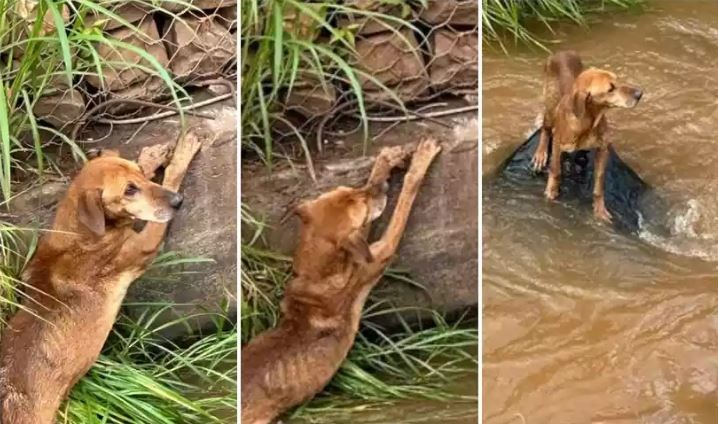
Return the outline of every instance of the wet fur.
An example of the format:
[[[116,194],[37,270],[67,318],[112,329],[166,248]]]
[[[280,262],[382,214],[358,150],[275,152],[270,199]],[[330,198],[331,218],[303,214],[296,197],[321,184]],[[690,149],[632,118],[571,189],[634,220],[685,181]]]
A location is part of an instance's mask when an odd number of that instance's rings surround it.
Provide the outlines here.
[[[110,152],[88,162],[72,182],[58,207],[51,231],[42,237],[22,276],[25,284],[23,306],[10,320],[0,340],[0,421],[4,424],[53,424],[59,407],[72,388],[95,362],[112,327],[128,286],[143,273],[156,254],[164,236],[167,223],[181,199],[176,193],[191,160],[199,147],[197,139],[189,140],[185,137],[179,144],[166,171],[163,186],[151,182],[136,163],[119,158],[117,154]],[[147,223],[140,232],[134,231],[132,224],[136,214],[158,221]],[[126,196],[127,185],[131,182],[140,190],[135,195]],[[153,172],[163,164],[155,163],[151,168]]]
[[[257,336],[242,350],[241,378],[242,422],[246,424],[268,424],[286,410],[310,399],[324,388],[341,365],[353,343],[357,332],[363,306],[370,291],[379,280],[397,248],[415,198],[428,167],[441,148],[432,138],[421,142],[414,155],[395,209],[386,231],[379,240],[371,244],[366,240],[370,223],[384,207],[386,199],[383,191],[392,168],[402,166],[411,153],[399,147],[387,148],[380,153],[365,187],[359,189],[339,188],[293,208],[302,221],[299,245],[295,252],[293,265],[294,277],[288,284],[281,304],[282,318],[276,327]]]

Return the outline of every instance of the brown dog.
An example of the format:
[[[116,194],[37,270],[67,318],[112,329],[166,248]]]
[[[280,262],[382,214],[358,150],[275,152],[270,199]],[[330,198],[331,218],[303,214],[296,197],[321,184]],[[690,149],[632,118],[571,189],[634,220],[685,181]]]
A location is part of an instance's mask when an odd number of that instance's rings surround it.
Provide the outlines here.
[[[606,137],[608,128],[605,112],[612,107],[631,108],[638,103],[642,96],[641,88],[618,84],[616,75],[611,72],[594,68],[584,69],[580,58],[575,52],[567,51],[557,53],[549,57],[545,67],[544,100],[545,104],[539,144],[532,161],[535,170],[541,170],[547,164],[549,137],[553,136],[552,150],[548,181],[545,192],[546,198],[553,200],[558,196],[560,183],[561,163],[561,153],[579,150],[597,149],[594,174],[593,206],[594,214],[597,218],[610,222],[611,215],[604,205],[604,175],[609,152],[610,141]]]
[[[295,252],[293,265],[294,277],[288,284],[281,304],[282,316],[278,326],[257,336],[242,351],[241,372],[242,420],[243,424],[266,424],[288,409],[310,399],[324,388],[341,365],[353,343],[358,329],[362,309],[369,293],[378,281],[395,253],[407,222],[412,205],[429,165],[441,149],[434,139],[426,139],[420,143],[413,157],[394,213],[383,236],[371,245],[367,242],[368,227],[382,212],[386,204],[386,187],[391,168],[402,166],[411,152],[400,147],[386,148],[380,152],[366,186],[357,189],[341,187],[297,206],[294,210],[302,222],[299,244]]]
[[[166,170],[162,187],[147,178],[167,159],[152,154],[152,149],[143,151],[138,164],[121,158],[115,153],[103,154],[87,163],[69,186],[66,196],[59,204],[51,232],[43,237],[23,274],[23,280],[27,287],[23,307],[11,318],[0,343],[0,421],[4,424],[53,424],[59,406],[70,390],[95,362],[112,327],[128,286],[143,273],[158,251],[169,221],[182,203],[182,196],[177,192],[192,159],[201,146],[195,135],[189,134],[180,140]],[[140,233],[132,230],[135,219],[148,221]]]

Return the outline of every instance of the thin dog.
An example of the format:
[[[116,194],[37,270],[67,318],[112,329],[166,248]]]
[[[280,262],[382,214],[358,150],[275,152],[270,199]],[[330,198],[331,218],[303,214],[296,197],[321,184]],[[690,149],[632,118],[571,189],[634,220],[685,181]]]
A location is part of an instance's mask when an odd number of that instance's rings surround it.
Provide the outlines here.
[[[58,409],[72,388],[95,362],[115,320],[128,286],[143,273],[157,253],[165,234],[168,223],[182,203],[183,197],[178,191],[191,161],[202,145],[194,134],[189,133],[180,139],[166,168],[162,186],[149,180],[155,171],[166,163],[170,151],[149,148],[143,151],[137,163],[120,158],[116,152],[104,152],[87,163],[73,180],[58,208],[51,231],[42,237],[22,276],[26,289],[22,307],[10,320],[0,342],[0,421],[4,424],[53,424]],[[148,221],[139,233],[133,229],[133,220]]]
[[[313,200],[300,203],[293,211],[302,221],[299,243],[294,255],[293,269],[294,277],[288,284],[281,304],[282,318],[276,327],[257,336],[242,351],[241,372],[242,422],[246,424],[267,424],[288,409],[310,399],[321,391],[340,367],[353,343],[357,332],[363,306],[371,289],[375,286],[397,249],[420,186],[431,163],[440,150],[438,143],[431,138],[421,141],[412,157],[396,207],[386,230],[379,240],[369,244],[367,238],[370,224],[381,215],[386,205],[387,180],[393,168],[402,167],[411,154],[408,149],[399,147],[385,148],[380,152],[366,185],[361,188],[340,187]]]
[[[604,193],[605,170],[609,154],[610,142],[607,138],[608,126],[605,114],[610,107],[631,108],[637,105],[643,94],[641,88],[619,84],[614,73],[604,70],[593,68],[584,69],[581,59],[574,51],[563,51],[550,56],[545,65],[545,77],[543,93],[544,101],[544,110],[539,145],[532,159],[534,170],[544,169],[548,159],[549,139],[552,135],[552,150],[545,196],[551,200],[556,199],[559,193],[561,170],[561,153],[582,150],[597,149],[594,174],[593,203],[594,217],[610,223],[612,216],[605,206]]]

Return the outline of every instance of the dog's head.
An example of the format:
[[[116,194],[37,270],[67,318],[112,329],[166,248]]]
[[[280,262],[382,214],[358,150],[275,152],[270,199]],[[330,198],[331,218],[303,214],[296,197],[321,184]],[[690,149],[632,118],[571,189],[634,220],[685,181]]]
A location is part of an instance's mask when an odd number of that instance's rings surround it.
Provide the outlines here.
[[[623,108],[631,108],[635,106],[641,98],[643,93],[640,88],[619,83],[615,74],[611,72],[594,68],[589,68],[579,74],[574,83],[572,97],[574,114],[579,118],[583,116],[587,107],[596,106],[606,108],[618,107]]]
[[[102,151],[97,157],[87,162],[73,182],[67,194],[76,199],[77,218],[80,224],[94,234],[100,236],[105,234],[107,222],[126,222],[135,219],[156,222],[166,222],[172,219],[176,210],[181,206],[183,199],[182,195],[168,190],[146,178],[137,163],[121,158],[115,151]]]
[[[314,235],[333,242],[337,247],[346,251],[352,255],[354,259],[360,262],[372,262],[373,258],[365,237],[365,230],[369,224],[380,216],[386,207],[388,184],[383,183],[359,188],[339,187],[312,200],[304,201],[290,208],[283,221],[292,213],[296,214],[302,221],[303,226],[310,227]]]

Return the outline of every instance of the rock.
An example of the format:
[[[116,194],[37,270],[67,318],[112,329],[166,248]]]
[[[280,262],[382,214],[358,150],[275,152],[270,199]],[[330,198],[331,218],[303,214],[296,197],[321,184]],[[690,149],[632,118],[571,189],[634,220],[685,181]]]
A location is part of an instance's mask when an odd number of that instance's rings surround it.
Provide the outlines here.
[[[165,1],[161,3],[161,8],[171,12],[195,12],[199,9],[208,10],[215,10],[220,8],[236,6],[237,2],[236,0],[187,0],[182,3],[188,3],[192,6],[186,6],[186,5],[171,1]]]
[[[478,1],[474,0],[428,0],[427,6],[421,12],[418,18],[431,25],[448,24],[455,26],[465,26],[478,28],[478,18],[479,14],[478,7]]]
[[[135,65],[139,64],[143,67],[153,69],[153,65],[138,54],[128,49],[121,49],[107,43],[100,43],[97,47],[97,51],[102,60],[112,63],[103,67],[104,84],[98,75],[90,75],[86,77],[88,83],[96,88],[114,91],[125,89],[147,79],[150,74]],[[149,15],[138,24],[139,34],[128,28],[122,28],[110,31],[109,36],[119,41],[133,45],[145,51],[154,57],[163,67],[167,67],[169,62],[164,46],[160,38],[156,24],[153,17]]]
[[[284,8],[283,24],[285,31],[292,34],[295,38],[307,41],[312,41],[316,39],[321,29],[321,24],[308,14],[288,3]],[[312,9],[314,13],[323,18],[326,14],[326,6],[322,4],[303,3],[303,6]]]
[[[102,6],[108,9],[113,13],[130,24],[134,24],[143,20],[151,12],[144,4],[135,2],[128,2],[124,4],[119,3],[102,4]],[[106,31],[117,29],[125,26],[123,23],[104,14],[98,13],[93,13],[91,10],[86,18],[86,26],[90,27],[96,25]]]
[[[237,171],[237,141],[236,124],[238,117],[236,109],[226,103],[219,106],[202,110],[218,116],[215,121],[190,118],[191,126],[200,126],[203,131],[214,136],[212,144],[204,147],[193,162],[181,190],[185,198],[182,208],[173,220],[164,247],[164,251],[176,251],[185,256],[213,259],[214,263],[196,264],[186,267],[191,273],[163,279],[146,278],[134,284],[129,291],[125,303],[142,302],[168,302],[187,305],[175,308],[180,317],[203,311],[221,312],[224,302],[229,301],[230,314],[236,314],[237,236],[237,200],[236,193]],[[113,139],[107,147],[120,148],[123,154],[136,158],[142,146],[175,139],[180,134],[176,119],[174,124],[156,127],[147,136],[135,138],[129,150],[123,139]],[[165,334],[173,338],[187,330],[177,325]],[[147,309],[137,305],[127,309],[131,316],[138,316]],[[196,328],[211,326],[210,318],[204,317],[194,322]],[[169,315],[162,319],[171,320],[173,316]]]
[[[84,115],[86,109],[85,100],[82,93],[76,89],[70,89],[58,94],[42,97],[34,104],[33,112],[38,118],[47,122],[57,129],[62,129],[66,126],[73,123]]]
[[[113,91],[109,93],[109,99],[124,99],[131,100],[154,101],[168,97],[170,92],[166,82],[157,76],[153,76],[124,89]],[[114,104],[107,107],[106,111],[112,113],[119,113],[126,112],[138,109],[140,106],[132,102]]]
[[[426,291],[395,281],[386,281],[373,292],[373,297],[401,306],[432,307],[448,313],[457,312],[476,305],[478,292],[477,258],[478,254],[478,156],[476,152],[477,134],[457,140],[455,130],[425,123],[403,124],[381,138],[382,142],[371,145],[369,155],[375,155],[382,146],[416,142],[424,136],[432,135],[445,142],[444,149],[432,167],[419,193],[400,246],[393,268],[407,270],[412,278],[425,287]],[[256,217],[268,224],[263,234],[268,248],[290,256],[297,242],[299,223],[294,217],[281,226],[280,218],[292,201],[316,196],[339,185],[359,186],[364,183],[373,164],[372,158],[361,156],[362,144],[347,142],[354,149],[337,148],[328,150],[317,162],[317,185],[313,183],[305,171],[277,164],[270,175],[263,165],[242,164],[242,204],[249,208]],[[375,240],[389,221],[401,185],[402,177],[397,174],[390,183],[389,205],[371,233]],[[243,226],[243,236],[251,237],[254,229]],[[407,319],[416,318],[415,312],[405,313]],[[464,121],[460,121],[462,127],[474,125]]]
[[[52,69],[48,69],[44,63],[41,62],[36,65],[35,72],[32,73],[30,83],[33,87],[38,87],[43,83],[45,87],[43,95],[53,95],[68,89],[72,86],[68,80],[63,64],[54,64],[58,66]],[[16,59],[12,61],[13,72],[18,72],[22,66],[22,62]],[[45,80],[46,74],[50,74],[48,80]]]
[[[336,89],[331,83],[331,81],[322,81],[319,77],[305,73],[296,82],[283,104],[285,108],[300,113],[303,117],[311,118],[326,114],[331,110],[335,103],[337,96]]]
[[[475,90],[478,85],[478,69],[479,65],[478,50],[478,31],[457,32],[450,29],[441,29],[434,32],[432,38],[432,46],[433,56],[429,65],[429,70],[432,88],[436,90],[466,89],[471,88]]]
[[[425,92],[429,84],[428,77],[416,37],[412,31],[407,29],[403,29],[397,32],[389,32],[358,38],[356,45],[357,56],[356,61],[359,68],[369,74],[390,89],[404,101],[416,99]],[[359,74],[359,79],[363,88],[366,90],[365,95],[367,99],[387,99],[391,98],[386,91],[365,76]]]
[[[231,7],[225,7],[217,10],[216,14],[218,15],[217,21],[221,24],[231,32],[235,32],[237,27],[238,17],[237,13],[238,11],[236,5]]]
[[[236,37],[212,17],[199,17],[187,15],[179,18],[172,20],[167,31],[166,40],[170,56],[169,67],[179,80],[200,79],[215,77],[221,74],[223,67],[237,56]]]
[[[645,196],[649,190],[648,186],[616,153],[612,147],[605,171],[605,198],[606,206],[613,216],[613,226],[635,234],[639,231],[642,218],[650,217],[652,222],[657,210],[665,210],[664,206],[658,207],[658,199],[653,196]],[[508,184],[518,198],[520,191],[529,189],[542,196],[547,174],[545,168],[540,174],[532,170],[531,160],[539,142],[539,130],[535,132],[509,156],[504,163],[500,172],[501,177],[487,186],[487,192],[492,193],[503,188],[503,184]],[[595,151],[578,150],[573,153],[562,153],[562,173],[558,203],[580,202],[586,209],[589,217],[592,210],[593,190],[593,179]],[[649,208],[643,206],[649,200],[651,204]]]
[[[361,13],[353,14],[347,12],[345,16],[341,16],[338,23],[341,28],[352,28],[356,35],[362,35],[366,36],[396,29],[401,25],[397,22],[389,19],[367,15]],[[403,2],[386,2],[378,0],[348,0],[345,5],[349,8],[356,9],[361,11],[379,13],[400,18],[408,18],[411,13],[411,9],[407,3]]]
[[[42,184],[36,185],[13,196],[9,203],[8,208],[14,214],[23,214],[27,216],[34,215],[38,213],[42,214],[42,210],[54,207],[64,194],[68,183],[60,181],[44,181]]]
[[[14,29],[14,34],[12,40],[16,44],[12,50],[13,57],[20,58],[24,55],[26,43],[21,43],[21,41],[26,40],[32,33],[35,23],[38,17],[40,2],[36,0],[16,0],[8,6],[4,6],[4,11],[12,7],[13,9],[9,14],[14,13],[15,17],[25,21],[25,25],[20,25]],[[53,14],[46,7],[42,21],[41,28],[37,36],[41,37],[53,33],[57,31]],[[63,22],[68,23],[70,18],[69,10],[65,4],[54,3],[59,9]],[[2,38],[7,44],[7,38],[6,33],[2,33]]]

